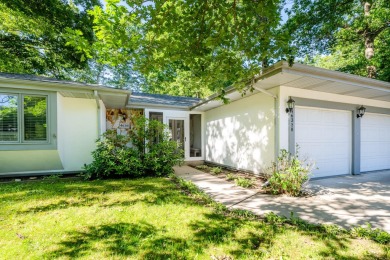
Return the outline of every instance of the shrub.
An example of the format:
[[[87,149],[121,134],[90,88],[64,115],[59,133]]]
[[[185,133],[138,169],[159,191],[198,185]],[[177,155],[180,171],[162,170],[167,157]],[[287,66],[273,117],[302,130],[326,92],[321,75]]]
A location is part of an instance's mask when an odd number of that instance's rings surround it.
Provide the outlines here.
[[[231,180],[235,180],[237,178],[233,173],[229,173],[226,175],[226,179],[230,181]]]
[[[307,163],[299,159],[298,155],[293,155],[283,149],[280,153],[277,161],[272,164],[265,176],[268,181],[268,185],[266,189],[273,194],[287,194],[291,196],[299,196],[301,193],[304,186],[308,181],[314,164]]]
[[[220,167],[214,167],[210,169],[211,173],[216,174],[216,175],[221,173],[222,172],[222,168]]]
[[[351,235],[356,237],[369,238],[379,243],[384,244],[389,244],[390,242],[390,234],[382,230],[378,229],[373,229],[371,225],[367,223],[367,227],[360,226],[352,228],[351,231]]]
[[[165,125],[155,120],[149,121],[143,117],[135,118],[135,125],[131,130],[128,136],[119,135],[114,131],[108,131],[104,133],[101,139],[97,140],[97,149],[92,152],[93,159],[92,163],[84,166],[86,173],[86,178],[90,179],[112,177],[136,177],[148,175],[161,176],[165,176],[172,172],[172,167],[177,164],[181,163],[183,159],[183,151],[177,147],[176,141],[169,141],[169,135]]]
[[[242,187],[247,188],[253,187],[254,183],[254,181],[250,179],[241,177],[237,177],[234,181],[235,181],[235,184]]]

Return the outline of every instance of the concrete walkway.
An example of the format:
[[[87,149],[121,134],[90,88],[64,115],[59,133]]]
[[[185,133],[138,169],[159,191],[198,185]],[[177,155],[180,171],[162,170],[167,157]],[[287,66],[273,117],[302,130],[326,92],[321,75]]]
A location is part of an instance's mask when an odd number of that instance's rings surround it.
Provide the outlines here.
[[[314,196],[297,198],[285,196],[277,196],[261,194],[254,190],[246,189],[236,186],[232,183],[212,175],[203,172],[188,166],[175,167],[176,175],[184,179],[191,181],[217,201],[223,203],[228,207],[249,210],[259,215],[263,215],[266,213],[273,212],[278,215],[289,217],[292,211],[294,215],[312,223],[319,223],[336,224],[345,228],[349,228],[358,225],[364,225],[369,222],[374,228],[380,228],[390,233],[390,171],[377,172],[355,176],[336,177],[332,178],[311,181],[308,188],[314,192]]]

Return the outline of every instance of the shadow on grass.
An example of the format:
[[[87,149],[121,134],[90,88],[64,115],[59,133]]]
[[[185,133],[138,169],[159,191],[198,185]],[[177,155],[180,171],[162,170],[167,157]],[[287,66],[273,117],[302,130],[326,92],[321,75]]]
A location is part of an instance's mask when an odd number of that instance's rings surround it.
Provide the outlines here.
[[[163,235],[164,230],[158,229],[154,226],[146,222],[140,222],[136,224],[130,223],[119,223],[107,225],[91,226],[82,231],[74,231],[67,234],[67,239],[57,244],[58,248],[46,255],[47,258],[53,258],[61,256],[66,256],[72,258],[79,258],[90,254],[96,250],[107,253],[105,254],[98,257],[105,257],[116,256],[127,257],[135,255],[142,255],[142,259],[186,259],[193,250],[201,250],[189,246],[186,240]]]
[[[145,259],[186,259],[195,257],[214,247],[227,245],[225,254],[237,258],[246,258],[250,256],[254,258],[273,257],[267,254],[286,232],[295,232],[308,237],[315,242],[320,242],[323,246],[319,247],[318,255],[324,258],[347,259],[359,259],[344,253],[351,245],[351,240],[349,236],[337,230],[330,230],[322,226],[313,225],[297,220],[293,223],[288,223],[278,219],[265,221],[257,219],[251,219],[228,215],[223,212],[210,211],[191,221],[184,227],[190,230],[185,240],[177,235],[168,235],[164,228],[159,228],[147,222],[128,223],[122,222],[89,226],[66,233],[55,246],[54,250],[46,254],[44,258],[52,258],[63,256],[74,258],[86,256],[99,250],[99,257],[108,258],[113,256],[134,257]],[[82,182],[56,182],[49,185],[44,183],[12,185],[10,189],[15,188],[12,194],[0,191],[0,195],[14,195],[12,196],[2,196],[3,200],[25,201],[27,205],[32,200],[38,199],[48,202],[54,198],[57,201],[41,206],[30,206],[19,213],[32,214],[37,211],[48,211],[70,207],[79,207],[97,205],[101,207],[130,206],[139,203],[144,203],[149,205],[180,204],[188,206],[199,205],[197,201],[184,195],[173,183],[161,178],[146,178],[148,179]],[[120,192],[122,197],[115,200],[108,200],[103,196],[111,193]],[[377,256],[364,256],[365,259],[386,258],[386,254]]]
[[[215,258],[229,256],[235,259],[246,258],[252,255],[255,259],[272,257],[267,254],[281,235],[290,229],[294,229],[301,234],[309,236],[315,241],[323,241],[324,250],[316,253],[321,257],[335,259],[361,259],[342,252],[350,246],[350,240],[346,237],[336,235],[319,227],[304,227],[265,223],[261,221],[252,222],[236,218],[227,217],[222,214],[205,214],[205,219],[201,221],[194,221],[189,225],[193,235],[188,240],[174,236],[169,236],[163,228],[158,228],[146,222],[130,223],[119,223],[104,225],[90,226],[81,231],[73,231],[68,233],[65,239],[57,244],[57,249],[44,256],[50,258],[65,256],[72,258],[77,258],[89,255],[97,250],[104,253],[100,257],[110,257],[114,256],[125,257],[135,257],[145,259],[191,259],[204,253],[206,249],[215,247],[233,242],[237,245]],[[246,225],[251,225],[251,229],[243,235],[236,235]],[[364,259],[385,259],[387,256],[372,256],[366,255]],[[291,258],[293,252],[289,252]],[[212,252],[209,257],[214,256]]]
[[[184,196],[173,184],[162,178],[144,178],[146,179],[126,180],[86,181],[64,181],[14,184],[4,190],[4,186],[0,187],[0,199],[4,202],[9,201],[21,203],[25,206],[16,210],[18,213],[23,214],[52,211],[58,209],[65,209],[71,207],[86,207],[94,205],[101,207],[131,206],[140,202],[147,204],[158,205],[162,205],[172,203],[176,204],[181,203],[195,206],[196,202]],[[123,193],[123,196],[119,198],[109,199],[110,193]],[[40,205],[34,205],[38,200]],[[28,203],[31,201],[35,203]]]

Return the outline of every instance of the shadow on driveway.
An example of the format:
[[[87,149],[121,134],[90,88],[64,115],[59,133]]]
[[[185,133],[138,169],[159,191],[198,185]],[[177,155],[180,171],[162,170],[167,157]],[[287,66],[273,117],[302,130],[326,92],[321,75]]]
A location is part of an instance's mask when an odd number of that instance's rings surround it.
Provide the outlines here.
[[[180,170],[176,169],[176,173],[181,177],[193,182],[216,200],[234,208],[249,210],[259,215],[263,215],[270,212],[288,217],[290,217],[292,211],[295,217],[298,217],[312,223],[319,223],[336,224],[345,228],[350,228],[357,225],[366,225],[368,222],[372,227],[382,229],[390,233],[390,171],[375,172],[354,176],[335,177],[324,179],[310,181],[308,188],[315,191],[314,195],[309,197],[302,197],[298,198],[285,196],[274,196],[260,193],[254,194],[242,192],[242,188],[229,186],[230,183],[192,168],[186,168]]]

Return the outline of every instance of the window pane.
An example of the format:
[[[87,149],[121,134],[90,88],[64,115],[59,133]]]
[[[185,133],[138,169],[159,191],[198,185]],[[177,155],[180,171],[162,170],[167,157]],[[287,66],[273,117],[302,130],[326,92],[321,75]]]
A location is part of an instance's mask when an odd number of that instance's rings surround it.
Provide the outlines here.
[[[24,140],[29,141],[43,141],[47,140],[47,98],[40,96],[24,96]]]
[[[18,112],[17,95],[0,94],[0,141],[18,141],[18,121],[17,114]]]

